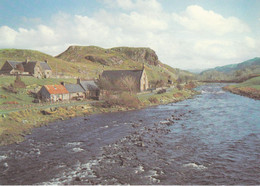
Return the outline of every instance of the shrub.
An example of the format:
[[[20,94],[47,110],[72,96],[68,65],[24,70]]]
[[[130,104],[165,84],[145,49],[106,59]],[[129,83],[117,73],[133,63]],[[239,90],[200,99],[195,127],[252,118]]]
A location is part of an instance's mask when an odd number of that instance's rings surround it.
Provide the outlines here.
[[[161,94],[166,92],[166,89],[162,89],[158,91],[157,94]]]
[[[135,95],[124,92],[125,93],[122,93],[119,97],[119,105],[132,108],[139,108],[139,107],[141,103],[140,101]]]
[[[139,107],[141,103],[138,98],[134,95],[126,92],[124,92],[118,95],[112,95],[111,93],[107,93],[105,97],[104,95],[104,102],[102,106],[106,108],[108,107],[119,106],[131,108],[139,108]]]
[[[155,97],[151,97],[148,99],[151,103],[155,103],[155,104],[159,103],[159,100]]]
[[[183,86],[178,83],[176,87],[178,90],[182,90],[183,88]]]
[[[17,88],[26,88],[26,85],[25,84],[21,79],[20,75],[18,75],[17,74],[16,79],[14,82],[14,87]]]
[[[13,84],[8,85],[10,86],[3,86],[2,88],[8,92],[14,93],[17,94],[18,93],[17,89],[13,86]]]
[[[7,102],[2,103],[4,104],[18,104],[18,102],[14,101],[11,101]]]

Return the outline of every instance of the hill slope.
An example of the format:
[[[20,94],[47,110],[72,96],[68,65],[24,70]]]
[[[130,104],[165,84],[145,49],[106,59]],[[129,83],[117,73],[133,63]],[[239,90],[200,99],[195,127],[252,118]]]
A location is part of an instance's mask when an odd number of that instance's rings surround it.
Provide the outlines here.
[[[230,80],[228,81],[244,79],[251,76],[256,74],[260,74],[260,58],[258,57],[252,59],[242,62],[243,63],[234,64],[218,67],[201,72],[199,78],[202,80]]]
[[[152,49],[148,48],[119,47],[108,49],[104,49],[99,47],[93,46],[70,46],[67,50],[55,57],[72,63],[87,64],[89,71],[93,70],[100,74],[103,70],[120,69],[142,69],[144,63],[150,82],[152,83],[158,80],[162,80],[167,81],[169,76],[173,79],[177,79],[179,75],[186,76],[194,76],[191,73],[177,69],[175,69],[160,62],[156,53]]]
[[[150,83],[153,84],[160,80],[167,82],[168,78],[175,80],[180,76],[193,76],[193,74],[179,69],[175,69],[171,67],[160,62],[157,55],[152,49],[146,48],[140,48],[120,47],[108,49],[104,49],[99,47],[93,46],[71,46],[65,51],[56,57],[37,51],[33,50],[11,49],[0,49],[0,69],[6,60],[21,61],[25,61],[25,59],[41,61],[48,60],[49,64],[53,70],[53,74],[70,76],[79,77],[87,79],[91,79],[96,78],[101,74],[103,70],[130,69],[142,69],[144,63],[147,72]]]
[[[58,71],[58,74],[65,74],[71,76],[75,76],[79,74],[78,71],[78,66],[75,64],[70,63],[61,59],[55,58],[54,57],[44,53],[37,51],[33,50],[15,49],[0,49],[0,69],[6,60],[17,61],[25,61],[26,59],[40,61],[48,60],[48,62],[53,71],[53,72],[55,75]]]

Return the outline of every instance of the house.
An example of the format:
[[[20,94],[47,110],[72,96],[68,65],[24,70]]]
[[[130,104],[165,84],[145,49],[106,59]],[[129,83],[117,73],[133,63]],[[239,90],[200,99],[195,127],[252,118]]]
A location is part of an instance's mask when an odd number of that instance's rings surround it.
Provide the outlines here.
[[[66,86],[60,85],[44,85],[40,90],[38,93],[38,97],[42,100],[45,101],[57,102],[58,101],[68,101],[70,97],[69,96],[69,91],[64,87]]]
[[[62,83],[62,86],[63,84],[69,93],[69,99],[72,100],[81,100],[86,98],[85,90],[83,89],[81,85],[77,84],[68,84]]]
[[[86,98],[91,99],[97,99],[98,101],[100,94],[100,90],[98,86],[95,82],[96,81],[90,80],[83,80],[77,79],[77,84],[81,86],[84,90],[86,94]]]
[[[134,83],[134,89],[139,92],[141,92],[147,90],[149,87],[148,79],[144,68],[144,66],[142,70],[111,70],[103,71],[103,72],[100,77],[100,79],[103,79],[109,81],[111,84],[111,86],[115,85],[115,86],[119,84],[128,78],[128,82],[130,78],[131,81],[134,81],[130,83]]]
[[[28,75],[33,76],[39,78],[49,78],[52,74],[52,70],[49,65],[47,60],[43,61],[45,62],[35,61],[29,61],[27,60],[23,62],[10,61],[6,61],[0,70],[0,74],[6,74],[13,75],[17,74],[24,75]]]

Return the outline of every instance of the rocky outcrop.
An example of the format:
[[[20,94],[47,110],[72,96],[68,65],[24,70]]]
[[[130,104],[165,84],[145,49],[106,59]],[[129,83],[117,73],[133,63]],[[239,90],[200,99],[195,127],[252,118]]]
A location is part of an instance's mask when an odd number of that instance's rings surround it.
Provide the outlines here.
[[[156,66],[159,65],[160,61],[159,63],[158,57],[155,52],[155,51],[149,48],[137,48],[123,47],[119,47],[117,48],[113,48],[110,50],[116,51],[120,53],[123,53],[126,57],[138,62],[143,63],[149,63],[147,64],[152,65]]]
[[[100,64],[109,66],[110,65],[119,65],[123,63],[124,61],[118,57],[116,56],[110,57],[106,59],[99,57],[90,55],[86,55],[88,56],[85,56],[85,60],[86,59],[92,62],[100,63]]]
[[[144,48],[124,47],[120,47],[108,49],[104,49],[99,47],[93,46],[70,46],[66,51],[55,57],[72,62],[83,62],[87,60],[96,63],[109,66],[112,65],[112,66],[117,65],[124,63],[124,61],[131,61],[131,60],[136,62],[157,66],[161,63],[158,59],[158,57],[155,52],[155,51],[149,48]]]

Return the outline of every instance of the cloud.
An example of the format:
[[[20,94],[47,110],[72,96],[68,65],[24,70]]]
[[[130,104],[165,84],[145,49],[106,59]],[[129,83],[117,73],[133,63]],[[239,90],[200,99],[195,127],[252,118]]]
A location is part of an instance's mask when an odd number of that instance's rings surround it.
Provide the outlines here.
[[[15,41],[17,33],[16,31],[12,29],[7,26],[4,26],[0,27],[0,46],[3,47],[9,47],[14,45],[15,43]]]
[[[183,13],[179,14],[172,12],[166,12],[158,1],[154,0],[138,0],[118,1],[104,0],[105,6],[90,16],[82,15],[72,15],[62,12],[53,15],[48,25],[38,24],[31,28],[22,28],[16,29],[6,26],[0,26],[0,48],[22,48],[35,49],[52,55],[56,55],[62,52],[70,45],[95,45],[107,48],[120,46],[141,47],[149,47],[155,50],[162,62],[178,68],[206,68],[235,62],[239,62],[246,57],[256,57],[256,48],[259,48],[259,41],[250,34],[250,28],[238,18],[232,17],[225,18],[221,15],[209,10],[205,10],[201,7],[194,5],[187,7]]]
[[[223,35],[229,33],[236,32],[241,33],[248,32],[250,31],[249,27],[237,18],[235,17],[231,17],[225,18],[221,15],[214,12],[210,10],[208,11],[197,5],[190,5],[192,6],[188,6],[184,12],[180,14],[173,13],[173,20],[175,21],[184,27],[192,31],[199,31],[199,32],[203,31],[212,33],[218,35]]]

